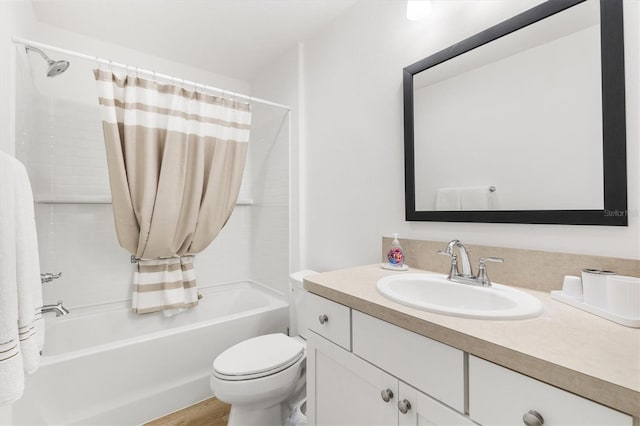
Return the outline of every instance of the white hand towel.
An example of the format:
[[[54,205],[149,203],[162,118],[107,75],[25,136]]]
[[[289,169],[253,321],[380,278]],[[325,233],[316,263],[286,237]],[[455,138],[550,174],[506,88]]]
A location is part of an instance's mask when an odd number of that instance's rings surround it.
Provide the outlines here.
[[[436,210],[450,211],[461,210],[461,193],[460,188],[438,188],[436,194]]]
[[[42,321],[39,314],[42,303],[42,295],[33,205],[33,198],[27,174],[23,165],[12,157],[0,152],[0,385],[0,405],[10,404],[22,396],[24,389],[24,372],[34,372],[39,367],[40,351],[44,338]]]

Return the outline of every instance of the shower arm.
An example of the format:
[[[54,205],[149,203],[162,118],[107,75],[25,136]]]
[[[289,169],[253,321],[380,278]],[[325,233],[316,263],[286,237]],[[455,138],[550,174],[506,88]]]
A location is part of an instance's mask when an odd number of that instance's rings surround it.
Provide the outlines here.
[[[49,64],[51,64],[55,62],[49,58],[43,51],[38,48],[32,46],[28,44],[25,44],[25,51],[28,53],[30,50],[35,52],[42,56]]]

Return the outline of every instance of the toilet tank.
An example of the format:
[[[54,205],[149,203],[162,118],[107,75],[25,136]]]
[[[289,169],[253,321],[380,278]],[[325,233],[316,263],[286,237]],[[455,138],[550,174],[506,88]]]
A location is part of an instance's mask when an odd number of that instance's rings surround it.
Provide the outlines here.
[[[290,274],[289,285],[290,324],[289,331],[289,336],[300,336],[306,339],[306,327],[302,326],[301,327],[302,321],[299,308],[307,292],[303,287],[303,281],[304,277],[317,273],[316,271],[310,270],[304,270]]]

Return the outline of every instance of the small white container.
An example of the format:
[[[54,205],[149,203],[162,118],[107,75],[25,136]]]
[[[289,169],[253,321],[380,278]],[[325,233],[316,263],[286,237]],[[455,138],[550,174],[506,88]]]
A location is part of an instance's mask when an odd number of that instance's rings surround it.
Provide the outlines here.
[[[640,319],[640,278],[634,277],[613,275],[608,277],[607,282],[607,295],[609,311],[617,315],[631,319]]]
[[[577,299],[582,300],[583,298],[583,290],[581,278],[576,276],[565,276],[563,282],[562,293],[567,296]]]
[[[582,269],[582,282],[584,303],[604,310],[608,310],[607,291],[607,278],[616,274],[611,271],[605,271],[597,269]]]

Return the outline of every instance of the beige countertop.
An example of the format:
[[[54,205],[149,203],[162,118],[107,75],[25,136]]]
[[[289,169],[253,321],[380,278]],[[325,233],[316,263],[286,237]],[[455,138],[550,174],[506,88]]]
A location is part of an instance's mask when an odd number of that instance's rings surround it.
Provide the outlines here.
[[[410,308],[385,298],[376,289],[377,280],[387,275],[408,273],[384,270],[377,264],[311,275],[304,279],[304,288],[311,292],[375,317],[449,345],[477,356],[634,416],[640,417],[640,329],[626,327],[572,307],[552,299],[549,293],[522,289],[540,299],[544,306],[543,314],[534,319],[504,321],[469,319],[442,315]],[[411,268],[408,272],[426,272]]]

